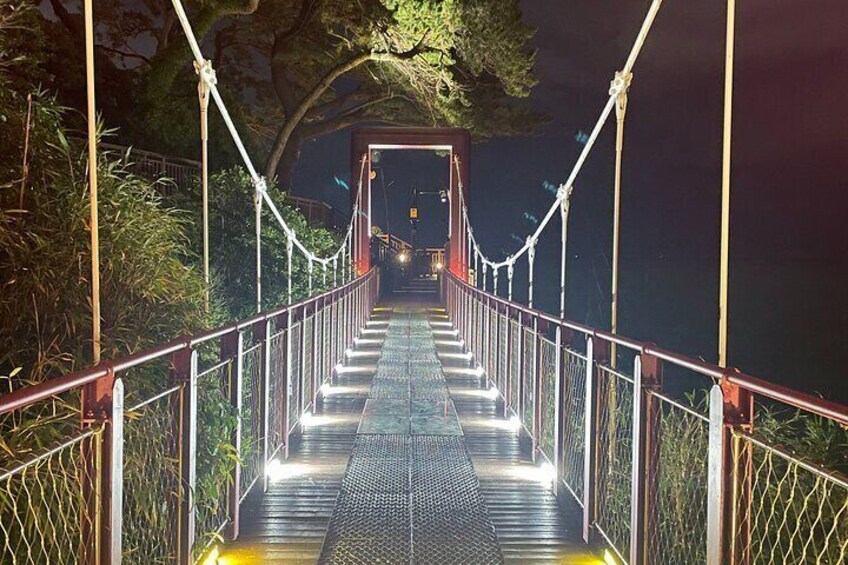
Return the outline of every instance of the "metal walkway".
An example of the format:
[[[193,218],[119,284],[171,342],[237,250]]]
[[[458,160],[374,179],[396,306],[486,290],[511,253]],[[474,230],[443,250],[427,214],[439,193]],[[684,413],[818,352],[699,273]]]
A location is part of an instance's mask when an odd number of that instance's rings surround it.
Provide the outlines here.
[[[443,308],[407,302],[377,308],[346,368],[341,373],[267,493],[253,494],[242,511],[243,526],[238,541],[228,545],[220,563],[433,564],[545,563],[599,563],[581,543],[576,512],[571,520],[563,517],[549,488],[541,482],[527,450],[502,416],[502,408],[485,394],[484,379],[470,371]]]

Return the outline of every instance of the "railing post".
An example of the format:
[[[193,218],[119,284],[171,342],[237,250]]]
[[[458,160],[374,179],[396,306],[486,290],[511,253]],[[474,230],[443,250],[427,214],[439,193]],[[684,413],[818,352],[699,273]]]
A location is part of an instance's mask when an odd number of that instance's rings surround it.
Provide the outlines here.
[[[600,398],[595,368],[609,359],[609,342],[590,337],[587,340],[587,357],[585,381],[584,436],[583,508],[583,538],[585,543],[592,543],[592,528],[597,515],[596,487],[598,446],[597,445],[597,433],[600,404]]]
[[[513,392],[517,395],[517,411],[516,415],[523,424],[524,421],[523,416],[525,408],[524,403],[524,392],[526,387],[524,371],[526,362],[525,333],[524,323],[525,323],[523,311],[519,309],[517,321],[518,325],[518,350],[515,354],[518,358],[519,375],[518,382],[518,390]]]
[[[301,307],[301,320],[300,343],[296,345],[300,350],[300,366],[298,372],[299,388],[299,397],[297,402],[298,408],[298,413],[297,418],[299,423],[302,424],[302,416],[306,411],[307,403],[307,399],[305,395],[304,386],[307,378],[309,378],[306,374],[306,356],[310,354],[306,347],[307,341],[306,337],[307,333],[307,326],[306,322],[309,316],[307,304]]]
[[[182,565],[190,565],[193,561],[193,548],[195,537],[195,503],[194,496],[196,489],[197,404],[197,390],[198,356],[196,350],[185,348],[173,354],[171,378],[173,385],[180,385],[179,398],[179,419],[178,450],[180,483],[178,517],[177,550],[177,564]]]
[[[290,435],[292,418],[289,408],[291,404],[290,400],[294,392],[293,369],[293,350],[300,345],[293,343],[293,334],[294,312],[290,308],[285,314],[286,331],[285,370],[285,377],[284,386],[285,394],[283,395],[285,408],[283,420],[284,424],[284,441],[285,451],[284,456],[287,460],[290,454],[291,443],[291,439]]]
[[[319,327],[323,328],[323,307],[318,304],[323,303],[323,298],[314,302],[314,308],[312,330],[312,372],[311,376],[312,382],[312,397],[311,401],[313,414],[316,412],[319,383],[321,379],[320,358],[319,352],[320,350],[320,340],[323,336],[319,334]]]
[[[507,333],[506,331],[507,338],[504,347],[506,347],[506,362],[504,368],[505,373],[503,394],[504,400],[504,408],[503,412],[504,418],[508,418],[510,402],[512,394],[511,385],[511,373],[510,369],[511,365],[510,358],[514,353],[512,350],[510,306],[505,308],[505,314],[503,319],[506,323]]]
[[[81,493],[86,507],[86,518],[81,519],[82,529],[80,553],[80,562],[93,565],[120,565],[121,561],[123,482],[123,385],[121,379],[116,379],[110,366],[107,375],[84,387],[81,402],[83,428],[103,426],[103,431],[84,440],[82,459],[86,467],[82,475]]]
[[[634,359],[633,380],[633,410],[631,486],[630,565],[642,565],[648,563],[648,544],[652,531],[656,527],[655,518],[656,506],[655,501],[659,456],[661,413],[658,400],[651,394],[660,390],[662,383],[662,362],[656,357],[643,353]]]
[[[486,375],[486,387],[488,387],[491,381],[491,339],[490,322],[491,312],[490,299],[488,295],[485,296],[484,311],[484,329],[483,345],[481,354],[485,364],[485,366],[481,363]]]
[[[228,515],[229,521],[228,538],[237,539],[239,532],[239,504],[241,493],[241,464],[240,459],[242,452],[242,402],[244,337],[241,331],[234,331],[223,336],[221,343],[221,359],[234,359],[230,366],[228,387],[230,404],[237,411],[236,425],[231,439],[236,453],[239,457],[234,464],[228,498]]]
[[[533,385],[533,408],[532,431],[532,461],[535,463],[537,459],[537,453],[539,446],[539,436],[541,425],[540,419],[541,415],[541,400],[540,396],[541,372],[541,341],[540,333],[541,329],[538,317],[534,315],[533,325],[534,329],[533,334],[533,360],[531,377]]]
[[[753,429],[754,415],[754,398],[752,394],[724,378],[721,382],[723,397],[723,417],[724,421],[722,465],[723,518],[722,522],[726,554],[721,561],[742,565],[752,564],[751,547],[751,532],[752,520],[751,511],[753,480],[753,454],[751,444],[731,432],[736,428],[749,432]]]
[[[720,385],[716,384],[711,388],[709,396],[709,432],[708,465],[707,510],[707,565],[721,565],[723,554],[723,535],[725,523],[723,514],[724,502],[726,496],[724,474],[724,464],[725,445],[728,438],[725,432],[724,417],[724,396]]]

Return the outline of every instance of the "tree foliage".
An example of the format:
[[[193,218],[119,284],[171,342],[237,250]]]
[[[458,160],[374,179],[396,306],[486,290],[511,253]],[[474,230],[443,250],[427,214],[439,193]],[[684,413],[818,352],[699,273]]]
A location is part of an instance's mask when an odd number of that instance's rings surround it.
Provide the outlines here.
[[[531,132],[544,118],[521,102],[536,84],[534,69],[535,53],[528,47],[534,31],[523,23],[518,0],[213,0],[187,4],[191,22],[221,78],[220,85],[252,143],[266,147],[266,175],[273,178],[279,170],[283,187],[287,188],[302,142],[364,122],[424,126],[468,127],[476,139]],[[98,6],[101,52],[109,66],[130,72],[132,119],[128,115],[125,133],[140,141],[155,140],[158,146],[182,154],[191,154],[196,146],[196,100],[190,55],[168,1],[148,0],[131,3],[107,0]],[[68,31],[77,33],[78,0],[49,0]],[[212,140],[226,138],[219,122],[213,122]],[[234,157],[224,143],[216,149],[224,159]]]

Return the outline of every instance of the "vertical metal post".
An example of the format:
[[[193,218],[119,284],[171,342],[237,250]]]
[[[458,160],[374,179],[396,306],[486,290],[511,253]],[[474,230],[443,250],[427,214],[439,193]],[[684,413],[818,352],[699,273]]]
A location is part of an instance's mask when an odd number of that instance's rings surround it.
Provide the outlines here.
[[[284,388],[285,392],[284,399],[285,404],[284,429],[285,460],[290,456],[291,441],[290,434],[292,417],[289,408],[291,404],[290,400],[293,395],[294,390],[293,385],[293,348],[298,345],[293,343],[293,324],[294,314],[290,308],[286,313],[286,324],[285,379]]]
[[[724,399],[722,390],[720,385],[716,384],[711,388],[709,396],[709,437],[708,460],[707,515],[707,565],[722,565],[724,521],[723,511],[726,494],[724,480],[725,475],[723,468],[726,436],[724,422]]]
[[[195,63],[199,77],[198,84],[198,96],[200,115],[201,166],[202,215],[202,249],[203,273],[205,285],[205,306],[207,313],[209,312],[210,290],[210,274],[209,261],[210,257],[209,238],[209,211],[208,188],[208,111],[210,96],[210,91],[203,70]],[[210,64],[207,60],[206,64]]]
[[[586,386],[584,417],[584,455],[583,538],[586,543],[590,543],[592,538],[592,527],[597,515],[596,487],[598,447],[597,443],[598,435],[598,422],[600,411],[600,404],[599,383],[596,377],[596,367],[609,360],[609,343],[600,339],[588,337],[587,344]]]
[[[321,379],[320,370],[320,341],[322,336],[319,333],[319,327],[323,329],[323,307],[319,304],[324,301],[322,300],[314,302],[314,308],[312,330],[312,372],[311,376],[312,384],[312,396],[311,400],[312,408],[312,413],[315,414],[317,410],[317,399],[319,384]]]
[[[721,383],[723,393],[724,427],[723,482],[722,489],[724,493],[724,534],[727,552],[721,561],[742,565],[752,564],[751,539],[752,516],[751,511],[754,468],[752,446],[740,437],[731,433],[734,428],[749,432],[753,429],[754,415],[754,396],[749,392],[723,379]]]
[[[621,178],[623,150],[623,141],[625,120],[628,97],[627,93],[633,74],[616,72],[614,83],[619,82],[623,85],[616,99],[616,111],[617,123],[615,153],[613,223],[612,277],[611,284],[611,333],[617,334],[618,294],[620,222]],[[615,342],[611,346],[611,366],[615,368],[617,359]]]
[[[486,375],[486,382],[488,383],[491,375],[490,364],[491,350],[490,319],[491,314],[490,299],[488,296],[484,296],[485,301],[484,306],[484,324],[483,349],[483,356],[482,358],[485,364],[484,368]]]
[[[101,356],[100,268],[99,261],[99,238],[97,140],[97,120],[95,94],[94,43],[93,0],[84,0],[85,51],[86,57],[87,124],[89,191],[89,212],[91,255],[92,330],[93,364],[99,364]]]
[[[528,307],[532,309],[534,304],[534,274],[535,248],[536,242],[531,235],[528,239],[529,248],[528,246]]]
[[[102,426],[102,432],[89,437],[82,444],[82,459],[85,469],[82,475],[81,494],[89,518],[82,520],[81,530],[80,562],[93,565],[119,565],[121,561],[121,547],[123,464],[123,386],[110,367],[107,375],[84,387],[81,402],[82,427]]]
[[[519,309],[517,318],[518,328],[518,350],[515,354],[518,358],[519,375],[518,382],[518,390],[513,393],[517,395],[517,416],[523,425],[524,420],[523,416],[526,408],[524,405],[524,393],[526,386],[526,376],[524,372],[526,359],[525,337],[524,339],[525,330],[524,326],[525,322],[524,318],[523,311]]]
[[[727,366],[728,300],[729,253],[730,208],[731,184],[731,155],[733,87],[734,54],[735,44],[735,0],[727,0],[725,68],[723,137],[722,182],[720,255],[720,269],[718,361],[719,366],[723,367]]]
[[[179,447],[178,455],[180,480],[177,543],[177,564],[182,565],[189,565],[193,563],[193,546],[195,538],[195,518],[196,465],[197,427],[197,390],[198,356],[194,349],[181,349],[172,356],[172,384],[180,386],[179,399],[179,433],[178,437]]]
[[[123,481],[124,416],[124,387],[122,379],[115,379],[112,396],[111,432],[109,436],[110,468],[107,476],[109,480],[107,484],[110,494],[108,498],[109,507],[108,548],[110,565],[122,565]]]
[[[533,322],[533,362],[532,366],[533,400],[532,439],[532,462],[536,462],[539,443],[541,403],[540,392],[541,359],[540,334],[541,329],[538,317],[534,315]]]
[[[507,332],[506,333],[507,337],[506,342],[503,346],[506,350],[504,372],[505,371],[503,392],[504,404],[503,414],[504,418],[509,418],[509,409],[512,392],[511,387],[510,370],[511,364],[510,360],[514,352],[512,351],[511,328],[510,308],[506,306],[502,320],[506,325]]]
[[[644,353],[634,359],[633,380],[633,420],[632,439],[630,549],[629,564],[638,565],[648,563],[648,545],[652,532],[656,526],[656,508],[655,499],[658,474],[661,413],[658,400],[651,394],[660,390],[662,379],[662,366],[659,359]]]
[[[514,267],[511,261],[507,266],[508,288],[508,300],[511,301],[513,300],[513,281]]]
[[[254,197],[255,211],[256,255],[256,312],[262,312],[262,278],[261,229],[262,205],[262,192],[263,188],[260,182],[257,186]]]
[[[307,332],[307,320],[309,317],[308,306],[304,305],[301,309],[301,323],[300,342],[298,346],[300,349],[300,365],[298,373],[299,386],[298,413],[297,418],[298,422],[302,422],[302,415],[306,412],[307,400],[305,396],[304,385],[308,377],[306,374],[306,358],[310,354],[306,346],[307,342],[306,338]]]
[[[231,440],[239,459],[235,462],[232,474],[228,500],[228,512],[229,522],[228,535],[229,539],[237,539],[239,534],[239,526],[240,522],[239,505],[241,494],[241,481],[242,431],[243,396],[242,392],[243,382],[243,367],[244,337],[241,331],[235,331],[225,335],[221,342],[221,358],[234,360],[230,365],[229,378],[229,395],[230,403],[238,415]]]

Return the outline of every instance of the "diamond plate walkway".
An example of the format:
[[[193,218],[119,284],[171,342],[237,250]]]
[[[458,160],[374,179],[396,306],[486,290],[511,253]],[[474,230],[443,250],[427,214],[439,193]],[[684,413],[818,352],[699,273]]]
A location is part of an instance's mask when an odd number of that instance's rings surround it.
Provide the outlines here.
[[[247,502],[239,541],[229,545],[218,563],[225,565],[264,563],[385,564],[592,563],[600,563],[581,545],[576,520],[564,520],[549,489],[538,480],[536,467],[529,462],[529,454],[501,416],[502,410],[484,392],[484,380],[469,370],[443,309],[407,302],[378,309],[345,367],[283,467],[283,478]]]

